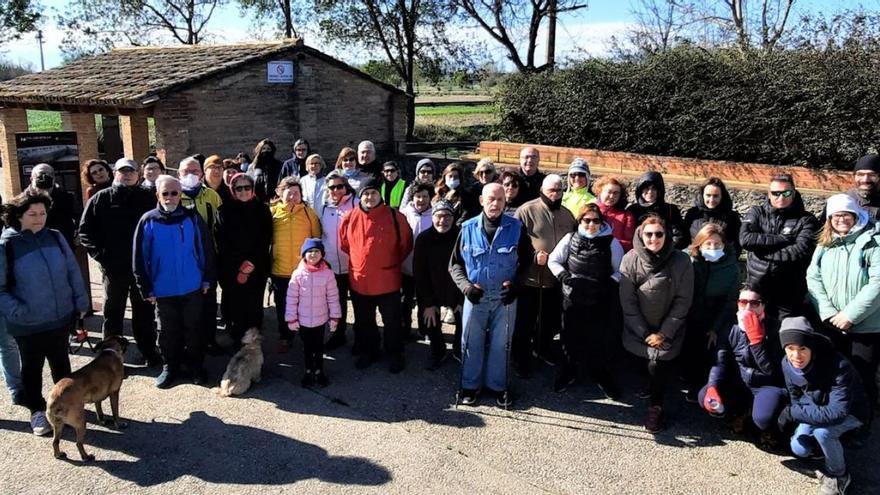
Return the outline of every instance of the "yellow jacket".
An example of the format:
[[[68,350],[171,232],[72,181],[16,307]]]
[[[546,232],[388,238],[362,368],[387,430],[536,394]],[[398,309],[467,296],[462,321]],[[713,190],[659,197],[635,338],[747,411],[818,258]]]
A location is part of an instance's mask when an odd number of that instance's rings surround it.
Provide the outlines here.
[[[281,201],[271,205],[273,225],[272,265],[271,274],[280,277],[289,278],[301,260],[300,249],[307,238],[321,238],[321,224],[314,210],[303,202],[296,205],[289,211]]]
[[[219,217],[219,208],[222,203],[222,200],[217,192],[210,188],[203,185],[195,198],[191,198],[184,193],[181,194],[181,205],[187,207],[194,207],[205,222],[213,236],[216,227],[217,221]]]

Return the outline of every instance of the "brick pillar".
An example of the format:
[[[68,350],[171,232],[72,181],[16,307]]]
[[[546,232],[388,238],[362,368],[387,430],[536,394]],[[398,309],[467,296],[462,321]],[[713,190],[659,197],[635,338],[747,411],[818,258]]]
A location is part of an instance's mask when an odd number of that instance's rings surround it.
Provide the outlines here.
[[[140,162],[149,154],[149,142],[148,121],[146,115],[121,115],[119,118],[119,129],[125,157]]]
[[[95,122],[95,114],[91,113],[81,113],[61,112],[62,126],[64,130],[76,132],[79,151],[80,164],[83,164],[90,160],[99,158],[97,133]],[[82,198],[86,199],[86,190],[89,184],[81,183]]]
[[[2,197],[4,201],[10,199],[22,191],[19,166],[17,158],[17,149],[15,138],[16,133],[28,131],[27,115],[25,109],[17,108],[0,108],[0,158],[3,168],[1,173],[2,179]]]

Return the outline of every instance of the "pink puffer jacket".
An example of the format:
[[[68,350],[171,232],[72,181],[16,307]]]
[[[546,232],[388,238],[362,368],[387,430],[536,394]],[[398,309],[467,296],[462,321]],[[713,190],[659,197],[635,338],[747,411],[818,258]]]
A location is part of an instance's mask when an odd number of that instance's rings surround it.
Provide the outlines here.
[[[334,274],[326,263],[322,260],[317,267],[308,265],[305,260],[301,260],[297,268],[293,271],[288,288],[286,299],[286,311],[285,318],[287,322],[298,321],[302,327],[318,327],[323,325],[331,318],[337,319],[341,318],[338,290]]]

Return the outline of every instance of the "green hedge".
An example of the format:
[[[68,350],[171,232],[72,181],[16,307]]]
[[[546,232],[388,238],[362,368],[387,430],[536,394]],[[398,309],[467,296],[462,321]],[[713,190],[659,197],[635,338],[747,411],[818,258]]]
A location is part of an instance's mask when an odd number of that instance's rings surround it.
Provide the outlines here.
[[[549,73],[510,76],[500,88],[497,97],[501,136],[512,141],[688,157],[846,169],[860,155],[877,147],[880,136],[880,52],[858,48],[790,51],[746,57],[732,51],[685,48],[637,61],[587,60],[569,68]]]

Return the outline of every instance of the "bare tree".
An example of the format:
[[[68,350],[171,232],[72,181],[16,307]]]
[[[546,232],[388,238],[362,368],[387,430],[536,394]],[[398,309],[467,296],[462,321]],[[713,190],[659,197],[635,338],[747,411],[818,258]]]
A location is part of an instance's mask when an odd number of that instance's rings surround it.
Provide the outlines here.
[[[466,19],[474,21],[507,51],[507,56],[519,72],[534,72],[552,68],[555,62],[555,21],[558,15],[573,12],[588,7],[586,0],[451,0],[453,6],[461,12]],[[546,63],[536,66],[536,53],[540,28],[545,19],[549,20],[548,33],[548,50]],[[519,40],[525,39],[525,54],[521,53]]]
[[[293,22],[294,14],[297,9],[291,0],[238,0],[242,11],[253,11],[259,19],[272,19],[276,22],[286,38],[291,38],[299,36]]]
[[[662,53],[673,47],[676,40],[681,39],[683,32],[688,25],[689,21],[683,9],[676,1],[664,0],[635,0],[631,12],[636,21],[636,26],[630,31],[629,36],[631,42],[638,50],[648,53]]]

